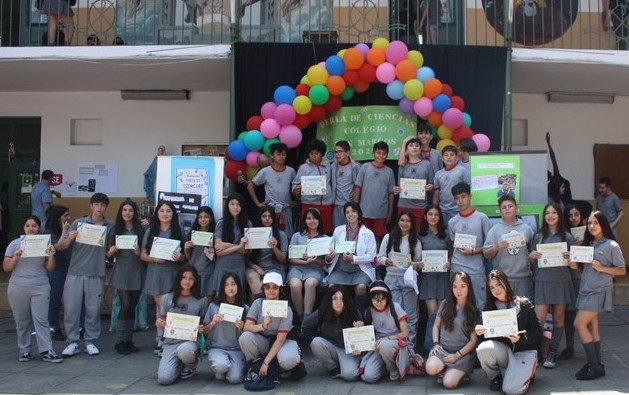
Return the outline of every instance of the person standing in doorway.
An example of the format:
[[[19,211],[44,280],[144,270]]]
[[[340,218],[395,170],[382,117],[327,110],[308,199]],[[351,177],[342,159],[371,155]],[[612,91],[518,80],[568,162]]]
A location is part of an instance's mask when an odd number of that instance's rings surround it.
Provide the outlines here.
[[[40,181],[33,186],[31,193],[31,197],[32,215],[37,216],[40,220],[42,225],[41,230],[45,229],[46,219],[46,211],[52,203],[53,195],[59,198],[62,196],[58,191],[52,191],[50,187],[54,174],[52,170],[44,170],[41,174]]]

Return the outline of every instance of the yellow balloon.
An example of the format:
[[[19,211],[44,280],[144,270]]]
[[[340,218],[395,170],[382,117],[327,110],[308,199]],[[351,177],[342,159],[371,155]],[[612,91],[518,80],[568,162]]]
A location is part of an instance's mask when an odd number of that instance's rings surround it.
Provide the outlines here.
[[[308,81],[313,85],[324,85],[329,77],[328,71],[324,67],[317,65],[313,65],[308,69],[307,74]]]
[[[249,180],[252,180],[255,176],[257,173],[259,169],[258,167],[252,167],[248,165],[246,167],[246,175]]]
[[[444,125],[440,125],[438,128],[438,136],[442,139],[451,139],[453,134],[452,130],[451,130]]]
[[[312,85],[309,81],[307,76],[306,75],[301,78],[300,83],[310,85],[308,86],[312,86]]]
[[[412,79],[404,83],[403,92],[405,97],[411,100],[416,100],[420,98],[424,92],[423,85],[418,79]]]
[[[375,39],[372,45],[373,48],[379,48],[386,49],[389,44],[389,41],[385,38],[381,38],[383,37]]]
[[[441,139],[437,144],[436,149],[438,152],[442,152],[443,148],[449,145],[457,146],[453,140],[449,139]]]
[[[309,113],[312,108],[312,103],[309,97],[308,96],[300,95],[295,98],[293,102],[293,106],[295,110],[296,113],[299,114],[305,115],[305,114]]]
[[[347,49],[343,49],[341,50],[336,54],[340,57],[343,58],[344,55]]]
[[[424,62],[424,60],[423,56],[419,51],[415,50],[412,50],[408,52],[407,58],[418,68],[422,67]]]

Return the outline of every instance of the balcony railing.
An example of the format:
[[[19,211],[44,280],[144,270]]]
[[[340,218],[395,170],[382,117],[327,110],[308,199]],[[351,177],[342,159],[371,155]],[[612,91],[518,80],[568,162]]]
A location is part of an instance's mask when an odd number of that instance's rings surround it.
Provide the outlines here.
[[[235,40],[250,42],[370,42],[379,37],[402,40],[410,43],[503,46],[504,40],[505,0],[139,0],[79,0],[72,8],[75,31],[70,40],[69,25],[59,27],[70,45],[87,45],[89,36],[97,36],[101,45],[112,45],[116,39],[128,45],[162,45],[228,44]],[[555,48],[604,49],[626,48],[628,8],[622,5],[603,16],[602,0],[512,0],[514,4],[512,28],[515,46]],[[47,0],[0,0],[0,42],[2,46],[38,46],[45,42],[44,37],[53,18],[47,15]],[[50,31],[57,36],[56,44],[63,44],[63,34]]]

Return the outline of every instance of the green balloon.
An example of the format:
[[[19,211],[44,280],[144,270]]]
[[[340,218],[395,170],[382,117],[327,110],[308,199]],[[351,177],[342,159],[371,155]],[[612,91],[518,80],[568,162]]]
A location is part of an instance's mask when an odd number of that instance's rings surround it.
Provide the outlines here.
[[[329,92],[327,88],[323,85],[314,85],[309,91],[309,97],[312,103],[316,105],[323,105],[328,101],[329,97]]]
[[[263,150],[263,151],[266,155],[271,156],[270,146],[273,144],[281,142],[280,141],[280,140],[276,138],[273,138],[268,140],[264,143]]]
[[[340,96],[340,98],[344,101],[350,100],[354,95],[354,90],[351,86],[347,86],[343,92]]]
[[[244,131],[239,134],[237,139],[244,142],[245,140],[246,134],[247,136],[247,131]]]

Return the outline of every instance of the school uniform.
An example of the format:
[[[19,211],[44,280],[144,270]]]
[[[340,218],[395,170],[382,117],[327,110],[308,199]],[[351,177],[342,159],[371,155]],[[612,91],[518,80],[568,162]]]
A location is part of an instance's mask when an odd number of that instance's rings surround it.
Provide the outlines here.
[[[334,201],[333,224],[335,228],[346,223],[345,212],[344,214],[343,208],[345,204],[353,199],[354,187],[361,165],[357,162],[351,159],[345,164],[341,164],[337,162],[332,163],[331,167],[332,183],[332,187],[334,195]]]
[[[307,265],[298,265],[290,264],[288,275],[288,280],[295,278],[304,281],[310,278],[315,278],[320,284],[323,279],[325,274],[321,265],[315,263]],[[299,233],[295,233],[292,235],[290,245],[306,245],[310,237],[306,231]],[[324,235],[319,235],[316,237],[324,237]]]
[[[572,270],[566,266],[564,267],[559,267],[537,268],[535,276],[535,303],[539,305],[564,304],[568,305],[574,303],[575,299],[575,295],[572,278]],[[546,243],[555,243],[562,242],[561,238],[559,234],[553,234],[542,240],[542,234],[539,232],[534,236],[532,245],[533,247],[539,244]],[[566,232],[564,237],[569,250],[573,242],[573,238],[570,233]]]
[[[263,269],[264,273],[274,272],[280,274],[284,282],[286,278],[286,272],[284,264],[278,262],[272,248],[259,249],[258,259],[254,262]],[[288,239],[286,233],[282,231],[279,231],[278,247],[282,253],[287,254],[289,246]],[[247,271],[253,271],[253,269],[247,269]],[[252,258],[251,254],[249,258]]]
[[[356,285],[361,284],[368,285],[375,280],[375,276],[374,259],[377,253],[375,237],[373,232],[364,225],[361,225],[357,230],[353,230],[348,226],[339,226],[334,231],[333,238],[333,242],[356,240],[356,251],[353,258],[353,262],[347,262],[342,259],[342,254],[336,254],[328,266],[328,275],[324,281],[325,284]]]
[[[596,206],[597,210],[602,211],[606,216],[608,220],[609,224],[611,224],[617,219],[618,215],[623,209],[622,203],[617,195],[613,191],[610,194],[606,196],[599,194],[596,199]],[[618,237],[618,228],[611,228],[616,238]]]
[[[443,168],[443,164],[442,160],[441,155],[436,149],[432,148],[426,150],[420,150],[420,156],[422,160],[427,160],[431,165],[433,169],[433,173],[436,173]]]
[[[442,360],[449,354],[455,354],[470,341],[470,333],[466,333],[463,326],[466,318],[466,313],[464,307],[457,305],[452,330],[445,329],[442,319],[439,331],[439,343],[447,354],[440,354],[434,355],[438,358],[449,368],[456,369],[465,372],[466,375],[471,375],[474,369],[476,360],[473,355],[473,353],[469,353],[456,360],[455,362],[446,362]],[[445,303],[442,303],[437,312],[437,317],[442,317]]]
[[[380,166],[375,164],[375,162],[370,162],[361,166],[355,185],[361,189],[360,205],[363,215],[363,221],[367,227],[371,229],[376,236],[384,236],[387,232],[385,223],[389,208],[389,195],[393,193],[395,182],[394,174],[391,168],[385,165]]]
[[[180,263],[171,260],[167,260],[163,263],[158,263],[148,262],[144,288],[144,292],[148,295],[162,295],[171,291]],[[151,250],[147,248],[150,231],[147,230],[144,235],[142,243],[142,249],[146,250],[149,255]],[[156,237],[165,238],[170,239],[172,234],[171,228],[164,230],[160,230]]]
[[[202,295],[207,296],[214,295],[212,288],[215,264],[215,260],[210,260],[205,252],[206,246],[199,246],[195,245],[190,250],[190,258],[188,263],[194,266],[197,270],[199,277]]]
[[[50,297],[48,305],[48,319],[51,329],[55,331],[61,330],[59,314],[65,282],[72,253],[72,248],[67,248],[67,249],[55,252],[55,269],[47,273],[51,289],[50,290]],[[61,238],[47,231],[44,232],[51,235],[51,244],[56,245]]]
[[[309,208],[315,208],[319,210],[321,214],[323,227],[325,233],[331,233],[333,229],[332,224],[332,215],[334,200],[334,195],[332,185],[330,164],[324,160],[318,165],[313,164],[308,158],[299,168],[292,182],[292,186],[293,190],[300,185],[302,176],[326,176],[326,185],[325,192],[321,195],[300,195],[301,205],[300,217],[303,217],[304,212]]]
[[[449,272],[422,272],[420,276],[419,299],[421,300],[434,299],[440,301],[445,299],[450,288],[449,281]],[[451,242],[447,239],[439,239],[437,234],[428,231],[425,236],[419,236],[422,246],[422,251],[437,250],[451,250]]]
[[[280,225],[284,225],[284,230],[289,238],[293,234],[294,230],[292,220],[292,207],[291,184],[295,177],[296,173],[292,167],[284,166],[282,170],[275,169],[273,166],[268,166],[259,170],[251,181],[255,187],[264,185],[265,191],[265,200],[275,205],[282,206],[281,217],[279,220]]]
[[[458,214],[458,209],[451,191],[452,187],[462,182],[470,184],[470,175],[469,166],[467,169],[462,166],[455,166],[450,169],[445,168],[438,170],[435,174],[433,182],[434,191],[439,193],[439,206],[441,210],[443,218],[445,224],[447,224],[451,218]]]
[[[241,285],[244,290],[245,284],[244,285],[245,279],[246,267],[245,254],[238,252],[234,252],[224,256],[217,256],[216,260],[212,285],[209,290],[210,294],[214,295],[222,285],[220,282],[225,273],[236,272],[241,280]],[[231,244],[238,245],[243,235],[244,229],[239,229],[238,224],[234,221],[233,226],[234,241]],[[217,222],[215,230],[215,239],[223,239],[224,225],[223,218]],[[251,224],[248,220],[247,227],[251,227]]]
[[[420,160],[420,161],[413,163],[408,162],[405,166],[400,167],[398,171],[398,185],[401,178],[414,179],[424,179],[427,184],[433,184],[434,173],[432,167],[428,161]],[[409,199],[400,194],[398,202],[398,214],[406,209],[411,211],[415,217],[416,223],[421,223],[426,208],[428,203],[426,199]]]

